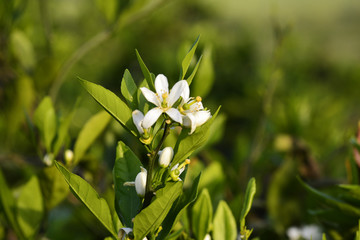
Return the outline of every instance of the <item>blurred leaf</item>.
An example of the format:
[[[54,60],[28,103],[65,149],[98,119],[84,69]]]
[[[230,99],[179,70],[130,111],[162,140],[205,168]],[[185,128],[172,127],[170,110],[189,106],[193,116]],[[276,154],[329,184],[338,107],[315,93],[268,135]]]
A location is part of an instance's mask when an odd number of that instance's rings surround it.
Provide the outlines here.
[[[347,193],[351,195],[354,199],[358,201],[359,199],[360,201],[360,186],[358,185],[354,185],[342,184],[337,186],[347,191]]]
[[[214,68],[212,60],[212,51],[211,47],[206,46],[203,52],[203,59],[196,76],[195,81],[192,86],[193,87],[192,91],[194,96],[200,96],[204,99],[209,93],[212,88],[214,81],[215,77]]]
[[[15,218],[15,214],[14,212],[16,203],[14,198],[10,189],[9,189],[4,177],[1,168],[0,171],[0,187],[1,191],[0,198],[0,208],[3,212],[8,223],[15,232],[17,236],[21,239],[25,239],[25,238]]]
[[[192,210],[192,225],[193,231],[196,237],[196,239],[204,239],[205,235],[209,232],[212,220],[213,210],[211,201],[208,190],[204,188],[199,197],[195,203]]]
[[[41,190],[37,176],[32,176],[28,182],[22,186],[20,194],[17,200],[17,212],[16,216],[20,227],[26,239],[34,239],[35,235],[39,229],[44,213],[43,197],[42,196]]]
[[[207,147],[213,144],[217,143],[223,139],[223,137],[226,125],[226,119],[227,119],[225,114],[221,114],[217,116],[212,125],[210,128],[209,136],[207,141],[206,144]]]
[[[246,191],[243,205],[240,217],[240,229],[243,229],[245,226],[245,218],[249,212],[251,208],[252,204],[256,191],[256,183],[255,178],[251,178],[248,183]]]
[[[154,80],[155,80],[146,66],[141,57],[138,51],[136,49],[136,55],[140,66],[143,74],[146,80],[150,90],[156,92],[154,84]]]
[[[198,193],[198,187],[201,175],[201,172],[193,181],[191,189],[188,191],[184,191],[179,198],[174,204],[173,206],[166,217],[162,226],[162,230],[159,235],[159,239],[164,239],[170,232],[175,224],[178,222],[181,215],[186,209],[188,205],[195,201],[197,197]]]
[[[179,196],[182,192],[182,188],[183,184],[182,182],[168,182],[165,187],[161,189],[156,192],[156,198],[149,206],[144,209],[135,217],[134,222],[134,226],[133,230],[135,238],[135,240],[142,239],[148,234],[155,231],[162,223],[174,202]]]
[[[186,79],[189,85],[193,82],[192,81],[196,74],[202,59],[202,57],[201,55],[194,68],[194,69],[188,78]]]
[[[61,173],[56,169],[55,165],[54,165],[50,167],[43,168],[39,175],[41,188],[42,188],[42,191],[45,201],[44,201],[47,212],[56,206],[68,196],[69,192],[69,188],[67,183]]]
[[[119,142],[116,151],[116,158],[114,167],[113,171],[115,190],[115,208],[118,215],[121,221],[126,227],[131,227],[132,229],[133,224],[132,220],[138,212],[141,203],[140,199],[137,195],[135,188],[136,187],[124,186],[125,182],[135,181],[136,176],[140,171],[141,162],[133,152],[123,142]]]
[[[298,180],[301,184],[308,192],[322,203],[341,211],[350,215],[356,216],[360,216],[360,209],[351,205],[341,201],[331,196],[321,192],[311,187],[305,183],[298,177]]]
[[[111,115],[127,130],[137,137],[137,132],[132,120],[132,112],[124,102],[117,96],[109,90],[101,86],[87,81],[82,79],[79,79],[82,85],[95,100]]]
[[[72,120],[75,113],[75,108],[70,114],[62,119],[59,126],[56,140],[54,144],[54,155],[57,156],[57,155],[65,141],[65,140],[68,136],[68,130]]]
[[[64,177],[74,195],[84,204],[113,236],[117,239],[117,231],[114,227],[109,207],[105,199],[99,197],[98,193],[83,179],[77,175],[70,172],[63,166],[56,161],[55,160],[55,165]]]
[[[137,108],[137,87],[129,71],[126,69],[124,73],[123,78],[121,84],[121,92],[124,97],[128,103],[132,110],[138,109]]]
[[[38,107],[35,111],[34,116],[34,124],[37,126],[41,133],[46,146],[47,152],[51,153],[52,151],[52,141],[53,141],[56,134],[57,129],[57,122],[55,112],[51,98],[47,96],[41,102]]]
[[[100,111],[100,112],[90,118],[86,123],[80,132],[76,141],[74,148],[74,159],[73,166],[76,166],[77,164],[82,158],[87,150],[93,143],[96,139],[104,130],[106,126],[107,126],[111,119],[107,112],[103,111]]]
[[[185,76],[189,67],[193,57],[199,41],[200,37],[200,35],[199,35],[192,46],[189,51],[184,58],[182,62],[182,67],[180,73],[180,80],[186,79],[185,78]],[[191,82],[191,80],[188,80],[189,86]]]
[[[108,22],[108,23],[112,23],[115,19],[117,15],[117,12],[119,1],[115,0],[105,0],[107,1],[100,0],[96,0],[96,4],[99,9],[103,12]]]
[[[35,65],[36,60],[35,58],[35,54],[33,46],[31,42],[22,30],[13,30],[11,34],[11,44],[12,50],[17,59],[21,64],[24,68],[28,70],[33,68]]]
[[[237,231],[236,222],[234,217],[230,209],[225,201],[221,200],[219,204],[215,213],[213,224],[213,239],[215,240],[232,239],[236,239],[237,235]]]
[[[203,145],[206,141],[209,134],[209,130],[211,125],[216,117],[220,109],[220,107],[219,107],[215,114],[214,114],[210,120],[209,120],[203,125],[197,128],[194,133],[190,135],[188,134],[190,130],[188,129],[184,129],[182,130],[174,149],[175,154],[172,163],[174,165],[178,163],[188,157],[197,149]]]

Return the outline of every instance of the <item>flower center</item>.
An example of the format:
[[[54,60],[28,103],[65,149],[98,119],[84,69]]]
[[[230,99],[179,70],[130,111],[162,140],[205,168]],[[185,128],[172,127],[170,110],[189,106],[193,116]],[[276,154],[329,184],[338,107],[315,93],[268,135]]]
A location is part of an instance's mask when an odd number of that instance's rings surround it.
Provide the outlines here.
[[[168,106],[168,101],[167,100],[168,96],[168,92],[167,94],[166,92],[162,94],[162,98],[163,100],[161,104],[162,109],[163,108],[167,108]]]

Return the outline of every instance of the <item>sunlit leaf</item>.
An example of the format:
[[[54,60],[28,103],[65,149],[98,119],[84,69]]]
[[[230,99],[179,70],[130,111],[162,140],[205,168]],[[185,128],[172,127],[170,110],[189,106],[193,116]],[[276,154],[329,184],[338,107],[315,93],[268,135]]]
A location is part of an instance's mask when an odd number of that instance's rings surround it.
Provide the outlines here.
[[[236,239],[237,233],[236,222],[234,217],[229,207],[226,203],[226,202],[222,200],[219,204],[215,213],[213,224],[213,233],[212,235],[214,240],[232,239]]]
[[[8,186],[6,182],[2,172],[0,168],[0,187],[1,191],[0,198],[0,207],[3,212],[8,223],[13,229],[18,237],[21,239],[25,239],[23,234],[16,220],[14,211],[16,207],[16,203],[11,191]]]
[[[192,72],[188,78],[186,79],[189,85],[193,82],[192,81],[196,74],[201,62],[202,58],[202,57],[201,55],[195,66]]]
[[[204,98],[208,95],[213,85],[215,77],[214,68],[212,60],[212,52],[211,47],[208,46],[204,49],[203,54],[203,59],[196,74],[195,80],[192,84],[193,89],[192,90],[193,96],[200,96]]]
[[[28,182],[25,185],[21,187],[20,194],[17,200],[17,212],[16,216],[20,227],[24,235],[28,239],[32,239],[35,235],[40,227],[41,221],[43,217],[44,211],[43,199],[41,190],[37,176],[32,176]]]
[[[155,92],[154,79],[152,75],[143,61],[138,51],[136,49],[136,55],[140,66],[143,74],[145,78],[150,89],[151,90]]]
[[[182,62],[182,67],[180,73],[180,80],[185,79],[185,76],[190,65],[195,52],[200,38],[200,34],[192,46],[189,51],[184,58]]]
[[[79,134],[76,142],[74,148],[74,165],[73,163],[74,167],[84,155],[87,150],[96,139],[103,131],[110,121],[111,119],[109,115],[106,111],[101,111],[95,115],[88,120],[84,126]]]
[[[207,189],[203,189],[203,190],[194,205],[192,211],[192,225],[193,231],[196,237],[196,239],[204,239],[205,235],[209,232],[212,220],[213,212],[212,204],[211,201],[209,193]]]
[[[159,239],[164,239],[170,232],[172,228],[178,221],[182,213],[186,209],[188,205],[195,201],[197,197],[198,193],[198,187],[200,179],[201,174],[199,174],[194,180],[192,184],[192,187],[188,191],[184,191],[177,201],[176,201],[166,217],[162,226],[162,230],[159,235]]]
[[[56,116],[52,101],[50,97],[45,97],[41,102],[36,110],[34,114],[34,122],[35,124],[38,128],[39,129],[44,141],[46,148],[48,152],[52,152],[52,143],[56,135],[57,129],[57,123]]]
[[[117,237],[117,231],[114,226],[111,214],[110,209],[105,199],[99,197],[98,193],[83,179],[77,175],[70,172],[63,166],[56,161],[55,160],[55,164],[59,171],[61,172],[73,193],[92,213],[115,238]]]
[[[134,229],[135,240],[139,240],[144,238],[148,233],[153,232],[159,227],[165,218],[175,200],[179,197],[182,192],[182,182],[168,182],[165,187],[161,189],[156,192],[156,198],[149,206],[144,209],[135,217],[134,222]]]
[[[124,186],[125,182],[135,181],[136,176],[140,171],[141,162],[133,152],[123,142],[119,142],[116,151],[116,158],[114,167],[113,171],[115,190],[115,208],[120,219],[123,224],[127,227],[132,227],[133,225],[132,220],[138,212],[140,205],[141,205],[140,198],[138,197],[134,187],[128,186]]]
[[[133,111],[134,110],[137,108],[137,87],[129,71],[126,69],[124,73],[123,78],[121,84],[121,92],[124,97]]]
[[[245,218],[249,212],[251,208],[252,204],[256,191],[256,183],[255,178],[251,178],[248,183],[247,188],[245,194],[244,202],[240,216],[240,229],[243,229],[245,226]]]
[[[197,149],[203,145],[206,141],[209,134],[209,130],[211,125],[216,117],[220,109],[220,106],[214,115],[213,115],[211,119],[206,122],[205,124],[200,127],[197,128],[193,134],[189,135],[189,129],[183,129],[181,133],[178,138],[177,142],[174,149],[175,154],[172,163],[174,165],[188,157]]]
[[[117,96],[109,90],[101,86],[87,81],[82,79],[79,79],[82,85],[95,100],[111,115],[126,129],[134,135],[137,136],[137,132],[132,120],[132,112],[126,104]]]

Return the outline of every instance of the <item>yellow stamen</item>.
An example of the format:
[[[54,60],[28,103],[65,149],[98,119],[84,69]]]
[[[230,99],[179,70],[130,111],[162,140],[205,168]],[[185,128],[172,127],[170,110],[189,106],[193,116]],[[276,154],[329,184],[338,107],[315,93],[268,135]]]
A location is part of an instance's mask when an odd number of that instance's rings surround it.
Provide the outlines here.
[[[203,99],[199,96],[197,96],[196,99],[197,102],[201,102],[202,100]]]

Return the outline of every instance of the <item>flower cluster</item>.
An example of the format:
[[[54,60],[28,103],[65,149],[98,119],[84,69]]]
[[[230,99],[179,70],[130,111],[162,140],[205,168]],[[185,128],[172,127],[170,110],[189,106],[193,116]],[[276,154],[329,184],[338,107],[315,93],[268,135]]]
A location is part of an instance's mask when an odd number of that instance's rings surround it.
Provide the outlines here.
[[[134,124],[141,136],[141,141],[146,145],[150,144],[153,138],[151,131],[153,126],[163,113],[168,125],[174,122],[183,127],[190,128],[189,134],[193,134],[195,132],[196,128],[202,125],[211,118],[211,114],[209,110],[204,109],[201,97],[190,97],[190,90],[188,82],[185,80],[179,80],[169,91],[169,86],[167,78],[164,75],[160,74],[155,79],[155,92],[145,87],[140,88],[141,92],[147,100],[155,105],[155,107],[149,110],[145,115],[139,110],[134,110],[132,114]],[[181,181],[180,176],[185,169],[186,165],[190,163],[190,159],[186,159],[182,164],[178,163],[171,167],[171,162],[174,155],[174,151],[172,147],[165,147],[163,150],[158,152],[159,158],[159,166],[163,169],[161,173],[164,173],[166,168],[168,172],[168,180],[177,181]],[[143,198],[145,194],[146,190],[147,173],[146,169],[142,168],[140,173],[135,177],[135,182],[127,182],[123,185],[131,186],[135,186],[137,194]]]

